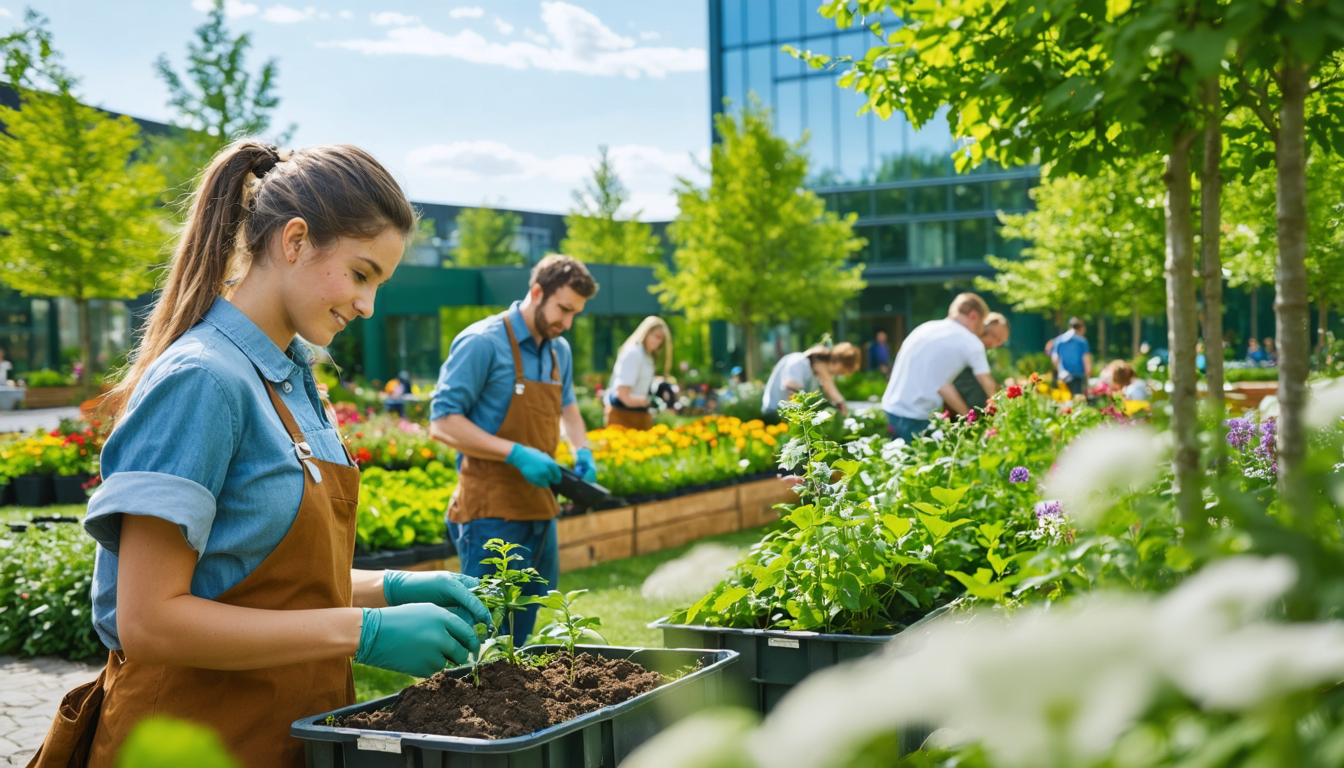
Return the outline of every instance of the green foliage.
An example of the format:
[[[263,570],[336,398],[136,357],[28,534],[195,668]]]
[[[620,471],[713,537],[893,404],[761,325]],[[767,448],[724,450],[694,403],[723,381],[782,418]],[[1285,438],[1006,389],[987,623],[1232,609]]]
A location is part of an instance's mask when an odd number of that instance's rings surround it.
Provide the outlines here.
[[[591,264],[655,265],[662,261],[661,243],[648,224],[639,221],[639,212],[634,212],[619,221],[616,217],[628,199],[628,192],[617,175],[606,146],[601,146],[599,164],[593,170],[593,178],[585,182],[584,188],[573,193],[576,206],[565,219],[567,236],[560,244],[560,252]]]
[[[370,467],[362,470],[356,531],[356,546],[363,551],[374,552],[387,549],[402,549],[417,544],[442,542],[446,534],[445,512],[457,481],[456,471],[437,461],[431,461],[423,468],[414,467],[403,471],[388,471],[378,467]]]
[[[889,378],[880,371],[870,370],[836,378],[835,382],[838,390],[847,401],[867,401],[874,398],[880,399],[885,392]]]
[[[865,242],[852,234],[853,216],[841,220],[813,193],[803,189],[808,163],[801,144],[794,145],[772,133],[770,113],[753,101],[735,115],[726,112],[715,117],[719,141],[712,149],[709,187],[701,189],[682,179],[678,188],[679,215],[668,231],[676,246],[675,269],[659,266],[656,293],[667,308],[685,313],[689,321],[729,320],[744,328],[748,379],[758,368],[755,329],[791,319],[831,320],[863,287],[862,266],[846,267],[847,261]]]
[[[524,559],[513,552],[521,546],[498,539],[490,539],[483,548],[496,556],[481,560],[482,564],[494,567],[495,571],[482,577],[473,591],[490,613],[493,627],[477,624],[475,628],[482,641],[480,651],[470,660],[474,683],[479,686],[479,666],[497,658],[513,664],[520,664],[520,658],[514,646],[513,634],[515,613],[537,602],[538,598],[524,594],[524,585],[534,583],[547,583],[534,568],[516,569],[511,565]]]
[[[129,734],[117,755],[116,768],[176,768],[189,765],[195,768],[237,768],[240,764],[229,753],[219,736],[211,729],[188,721],[159,716],[153,716],[138,723]]]
[[[246,58],[251,42],[249,34],[232,35],[225,25],[224,0],[215,0],[206,21],[194,30],[195,37],[188,45],[186,71],[181,75],[165,55],[160,55],[153,68],[170,92],[169,106],[175,110],[174,129],[169,135],[151,139],[152,154],[168,181],[166,200],[170,205],[184,199],[192,180],[227,143],[241,136],[263,136],[269,131],[273,112],[280,102],[274,92],[278,70],[277,59],[267,59],[255,73],[247,69]],[[287,143],[297,126],[291,125],[274,139],[279,144]]]
[[[1242,381],[1261,382],[1278,380],[1278,370],[1274,368],[1228,368],[1225,373],[1226,379],[1229,383]]]
[[[434,461],[452,467],[455,463],[455,452],[444,444],[430,438],[424,424],[400,418],[395,414],[387,413],[345,426],[342,430],[350,437],[346,444],[360,466],[397,470],[426,467]]]
[[[514,241],[521,223],[521,217],[511,212],[482,207],[462,210],[456,220],[458,236],[458,244],[452,252],[453,264],[459,267],[508,266],[523,266],[526,262],[526,255],[515,249]]]
[[[60,372],[47,369],[27,373],[25,380],[27,387],[36,388],[72,386],[75,382],[73,378]]]
[[[95,544],[77,524],[33,524],[24,533],[0,533],[0,653],[27,656],[54,654],[77,659],[92,657],[106,652],[93,627],[91,597]]]
[[[571,664],[570,682],[573,683],[575,670],[575,646],[580,639],[593,638],[605,642],[595,630],[601,623],[601,618],[594,616],[584,616],[575,610],[574,601],[588,590],[577,590],[566,593],[556,590],[550,590],[547,595],[536,600],[538,604],[554,611],[558,614],[553,622],[534,635],[534,639],[554,639],[564,646],[570,656]]]

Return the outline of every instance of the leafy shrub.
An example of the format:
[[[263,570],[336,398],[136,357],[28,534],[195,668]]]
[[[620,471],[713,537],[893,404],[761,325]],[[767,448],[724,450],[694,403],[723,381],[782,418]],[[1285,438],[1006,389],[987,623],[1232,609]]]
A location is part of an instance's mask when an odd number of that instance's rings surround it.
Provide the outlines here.
[[[719,413],[725,416],[747,421],[758,419],[766,420],[761,407],[764,394],[764,386],[756,382],[745,382],[732,387],[728,387],[719,393],[718,406]],[[778,417],[772,414],[768,419],[768,423],[777,423]]]
[[[457,482],[456,471],[435,460],[424,467],[392,472],[376,467],[367,468],[362,473],[356,531],[356,547],[371,552],[388,549],[401,549],[417,544],[439,543],[446,537],[445,511]]]
[[[835,380],[837,388],[843,397],[849,401],[867,401],[880,399],[885,392],[889,379],[879,371],[866,371],[839,377]]]
[[[72,386],[74,382],[72,377],[57,371],[44,369],[28,373],[26,380],[27,386],[33,388]]]
[[[51,654],[75,658],[84,658],[107,652],[97,636],[92,624],[91,587],[94,565],[95,542],[85,534],[80,526],[67,524],[30,526],[26,532],[4,534],[0,539],[0,653],[27,656]]]
[[[592,431],[588,435],[598,467],[598,482],[619,496],[665,492],[682,487],[732,479],[769,470],[773,466],[782,433],[788,428],[783,425],[768,425],[759,420],[745,422],[726,416],[708,416],[674,429],[660,423],[649,430],[630,430],[617,427]]]
[[[345,425],[343,431],[349,436],[348,445],[357,463],[364,467],[376,467],[388,470],[401,470],[413,468],[426,468],[432,461],[451,466],[455,463],[455,453],[451,448],[430,438],[427,427],[417,422],[399,418],[394,414],[382,414],[365,421]]]
[[[1227,382],[1265,382],[1278,380],[1278,368],[1228,368],[1225,372],[1225,378]]]

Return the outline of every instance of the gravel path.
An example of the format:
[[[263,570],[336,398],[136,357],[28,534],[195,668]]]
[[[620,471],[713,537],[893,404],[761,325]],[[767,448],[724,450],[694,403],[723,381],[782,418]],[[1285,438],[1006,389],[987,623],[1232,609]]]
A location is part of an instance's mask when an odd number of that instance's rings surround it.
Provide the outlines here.
[[[101,667],[89,664],[69,661],[55,657],[40,657],[21,659],[11,656],[0,656],[0,766],[24,766],[41,744],[51,724],[62,697],[70,690],[95,678]]]

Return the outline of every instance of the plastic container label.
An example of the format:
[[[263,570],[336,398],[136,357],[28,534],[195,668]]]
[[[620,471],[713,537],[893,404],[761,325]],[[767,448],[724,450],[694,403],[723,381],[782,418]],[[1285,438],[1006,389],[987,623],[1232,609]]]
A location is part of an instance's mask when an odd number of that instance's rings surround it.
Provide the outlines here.
[[[791,648],[796,649],[800,647],[799,641],[796,639],[771,637],[768,640],[768,646],[775,647]]]
[[[381,735],[362,735],[357,738],[357,749],[364,751],[370,751],[402,754],[400,737],[396,737]]]

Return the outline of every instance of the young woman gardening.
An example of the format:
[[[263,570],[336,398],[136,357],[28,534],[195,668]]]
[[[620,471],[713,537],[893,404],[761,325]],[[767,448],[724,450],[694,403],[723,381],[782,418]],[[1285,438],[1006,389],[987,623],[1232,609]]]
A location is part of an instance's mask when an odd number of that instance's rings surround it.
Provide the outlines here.
[[[471,624],[490,618],[462,577],[452,574],[351,571],[359,477],[319,396],[302,340],[325,346],[352,318],[372,315],[376,288],[392,276],[417,218],[396,183],[376,160],[357,148],[334,144],[288,153],[245,139],[226,148],[204,172],[167,279],[122,387],[129,399],[102,453],[103,484],[91,500],[84,527],[99,543],[92,593],[95,628],[112,653],[98,680],[69,694],[32,766],[83,765],[112,768],[121,743],[136,723],[148,715],[167,715],[210,726],[248,768],[304,765],[303,744],[288,735],[290,724],[299,717],[354,703],[350,659],[425,677],[479,647]]]
[[[831,348],[819,343],[805,351],[786,354],[777,362],[767,382],[763,396],[762,413],[771,414],[777,412],[780,401],[787,401],[796,392],[822,391],[843,416],[847,412],[847,407],[834,382],[835,376],[850,374],[858,370],[861,359],[859,348],[848,342],[842,342]]]
[[[666,322],[658,316],[647,316],[620,349],[604,402],[605,422],[607,426],[618,425],[633,429],[645,430],[653,427],[652,403],[652,386],[656,373],[655,354],[662,350],[664,361],[664,376],[670,372],[673,348],[671,331]]]

